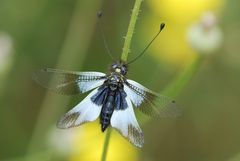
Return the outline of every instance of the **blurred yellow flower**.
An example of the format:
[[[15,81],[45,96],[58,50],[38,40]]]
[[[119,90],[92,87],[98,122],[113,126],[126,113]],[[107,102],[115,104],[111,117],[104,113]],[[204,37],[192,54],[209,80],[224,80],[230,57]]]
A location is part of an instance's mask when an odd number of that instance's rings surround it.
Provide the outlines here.
[[[173,21],[178,22],[178,24],[188,24],[194,20],[198,19],[202,14],[204,12],[211,10],[217,11],[217,10],[221,9],[224,3],[224,0],[148,0],[149,5],[154,12],[155,12],[162,17],[166,18]]]
[[[162,20],[166,23],[166,27],[161,36],[155,42],[150,49],[153,56],[159,59],[163,59],[170,63],[180,65],[184,65],[189,62],[193,60],[196,56],[194,51],[190,48],[188,43],[186,39],[186,32],[189,26],[200,18],[204,12],[209,11],[209,10],[218,13],[222,9],[224,4],[224,0],[148,0],[147,3],[152,13],[143,17],[143,23],[141,27],[141,32],[139,33],[144,33],[143,38],[149,37],[157,32],[157,28],[152,26],[158,26]]]
[[[102,133],[100,128],[99,121],[95,121],[95,122],[88,123],[78,128],[75,132],[75,134],[73,140],[73,144],[74,152],[70,157],[70,161],[97,161],[101,159],[101,156],[106,132]],[[138,160],[138,153],[137,148],[136,148],[119,134],[116,130],[112,130],[110,141],[107,154],[107,160],[110,161],[121,161],[125,160],[130,161],[134,161]]]

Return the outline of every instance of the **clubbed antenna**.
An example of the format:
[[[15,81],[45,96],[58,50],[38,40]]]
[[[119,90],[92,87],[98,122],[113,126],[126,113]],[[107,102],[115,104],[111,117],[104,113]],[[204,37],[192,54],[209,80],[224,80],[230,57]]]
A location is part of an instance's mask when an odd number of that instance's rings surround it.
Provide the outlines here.
[[[127,63],[127,64],[131,64],[132,63],[142,56],[145,52],[151,45],[154,41],[159,35],[164,28],[165,27],[165,23],[161,23],[160,26],[159,31],[158,32],[148,44],[143,50],[144,51],[140,52],[140,54],[135,58]]]

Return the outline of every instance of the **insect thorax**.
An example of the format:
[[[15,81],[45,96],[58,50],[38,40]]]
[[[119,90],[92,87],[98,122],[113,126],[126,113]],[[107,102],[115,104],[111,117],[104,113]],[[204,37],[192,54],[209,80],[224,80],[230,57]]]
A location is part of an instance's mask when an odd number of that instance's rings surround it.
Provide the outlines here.
[[[118,73],[114,72],[112,72],[108,77],[108,78],[106,82],[107,86],[109,86],[110,90],[115,91],[115,90],[123,88],[123,85],[125,78],[124,76]]]

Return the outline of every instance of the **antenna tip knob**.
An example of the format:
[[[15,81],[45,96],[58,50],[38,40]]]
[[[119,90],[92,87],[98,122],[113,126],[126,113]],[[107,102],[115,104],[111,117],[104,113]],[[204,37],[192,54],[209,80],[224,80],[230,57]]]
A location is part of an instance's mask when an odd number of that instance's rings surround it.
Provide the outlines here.
[[[161,32],[164,28],[165,26],[165,23],[161,23],[160,26],[160,30]]]
[[[98,11],[97,13],[97,17],[100,18],[102,17],[103,13],[102,11]]]

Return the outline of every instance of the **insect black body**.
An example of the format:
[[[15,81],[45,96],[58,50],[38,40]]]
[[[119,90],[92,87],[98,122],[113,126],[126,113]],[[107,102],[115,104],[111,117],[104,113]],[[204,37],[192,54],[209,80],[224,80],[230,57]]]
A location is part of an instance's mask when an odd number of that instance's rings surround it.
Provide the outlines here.
[[[125,77],[127,69],[127,67],[123,64],[119,62],[116,62],[111,66],[110,73],[107,77],[107,79],[104,83],[98,90],[98,91],[95,95],[91,97],[91,100],[96,104],[103,107],[102,108],[100,115],[101,130],[104,132],[107,127],[109,126],[112,114],[114,110],[123,110],[127,108],[127,104],[125,98],[127,96],[123,89],[123,84],[126,78]]]
[[[101,113],[100,116],[101,130],[104,132],[107,127],[109,126],[111,117],[114,110],[115,102],[114,103],[115,97],[115,91],[109,91],[107,95],[108,95],[102,107]]]

